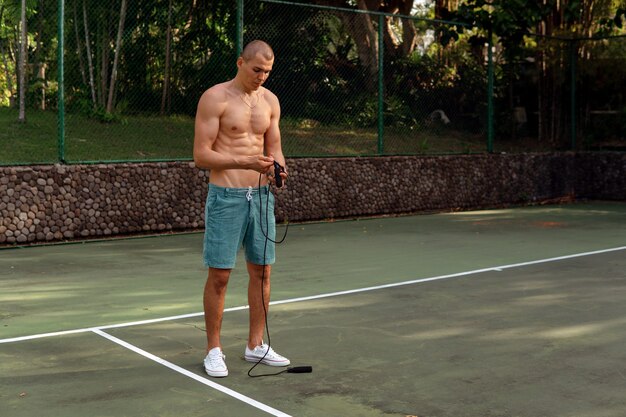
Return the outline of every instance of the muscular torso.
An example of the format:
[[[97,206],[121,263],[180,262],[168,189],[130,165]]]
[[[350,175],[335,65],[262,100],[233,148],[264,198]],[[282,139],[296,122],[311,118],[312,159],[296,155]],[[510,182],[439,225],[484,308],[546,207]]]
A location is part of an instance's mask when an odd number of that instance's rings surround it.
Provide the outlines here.
[[[219,128],[216,140],[213,144],[213,150],[224,155],[239,156],[249,156],[264,154],[264,136],[270,125],[271,113],[271,107],[267,99],[267,90],[262,87],[254,93],[258,98],[250,98],[234,92],[228,88],[228,82],[220,86],[224,88],[225,98],[224,108],[219,121]],[[213,169],[210,173],[210,182],[223,187],[240,187],[257,186],[259,182],[259,173],[253,170],[239,169],[233,169],[217,170]],[[261,185],[268,183],[266,177],[261,175]]]

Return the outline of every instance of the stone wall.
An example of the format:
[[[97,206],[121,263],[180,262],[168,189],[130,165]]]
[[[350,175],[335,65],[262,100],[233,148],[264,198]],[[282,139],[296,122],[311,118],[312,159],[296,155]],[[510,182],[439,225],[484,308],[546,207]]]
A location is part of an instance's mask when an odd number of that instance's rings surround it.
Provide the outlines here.
[[[626,153],[554,153],[553,154],[467,155],[412,157],[293,159],[288,161],[290,176],[288,189],[277,191],[277,220],[301,221],[410,212],[481,208],[525,203],[568,196],[583,198],[626,200]],[[22,244],[130,234],[190,230],[203,227],[204,203],[208,174],[187,162],[160,163],[0,167],[0,245]]]
[[[626,152],[605,152],[601,153],[578,153],[574,162],[577,177],[576,182],[576,194],[582,198],[626,201]]]

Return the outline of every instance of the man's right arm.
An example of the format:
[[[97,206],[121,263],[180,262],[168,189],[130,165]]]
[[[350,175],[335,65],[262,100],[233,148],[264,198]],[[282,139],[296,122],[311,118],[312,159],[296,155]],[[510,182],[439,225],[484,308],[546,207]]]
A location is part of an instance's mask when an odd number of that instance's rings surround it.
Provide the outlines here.
[[[193,158],[197,167],[204,169],[220,170],[239,167],[233,157],[223,155],[213,150],[213,146],[218,136],[221,116],[225,109],[226,105],[226,99],[223,92],[216,89],[208,89],[202,96],[199,101],[196,114],[195,123]]]

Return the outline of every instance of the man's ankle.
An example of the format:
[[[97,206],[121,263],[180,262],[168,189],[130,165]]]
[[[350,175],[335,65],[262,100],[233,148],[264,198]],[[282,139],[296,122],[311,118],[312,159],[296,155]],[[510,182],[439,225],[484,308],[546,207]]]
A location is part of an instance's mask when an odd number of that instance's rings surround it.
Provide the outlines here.
[[[251,350],[253,350],[257,347],[262,345],[263,344],[263,340],[259,340],[261,341],[257,343],[252,343],[249,341],[248,340],[247,347]]]

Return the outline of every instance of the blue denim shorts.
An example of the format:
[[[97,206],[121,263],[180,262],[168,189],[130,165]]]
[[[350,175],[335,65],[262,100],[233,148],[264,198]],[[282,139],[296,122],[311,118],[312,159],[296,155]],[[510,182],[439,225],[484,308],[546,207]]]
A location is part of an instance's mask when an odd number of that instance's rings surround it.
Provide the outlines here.
[[[275,245],[272,241],[275,236],[274,197],[268,186],[244,188],[227,188],[209,184],[208,193],[205,208],[205,228],[203,258],[205,266],[223,269],[231,269],[235,266],[238,250],[243,247],[245,251],[246,260],[251,263],[259,265],[267,265],[275,263]]]

